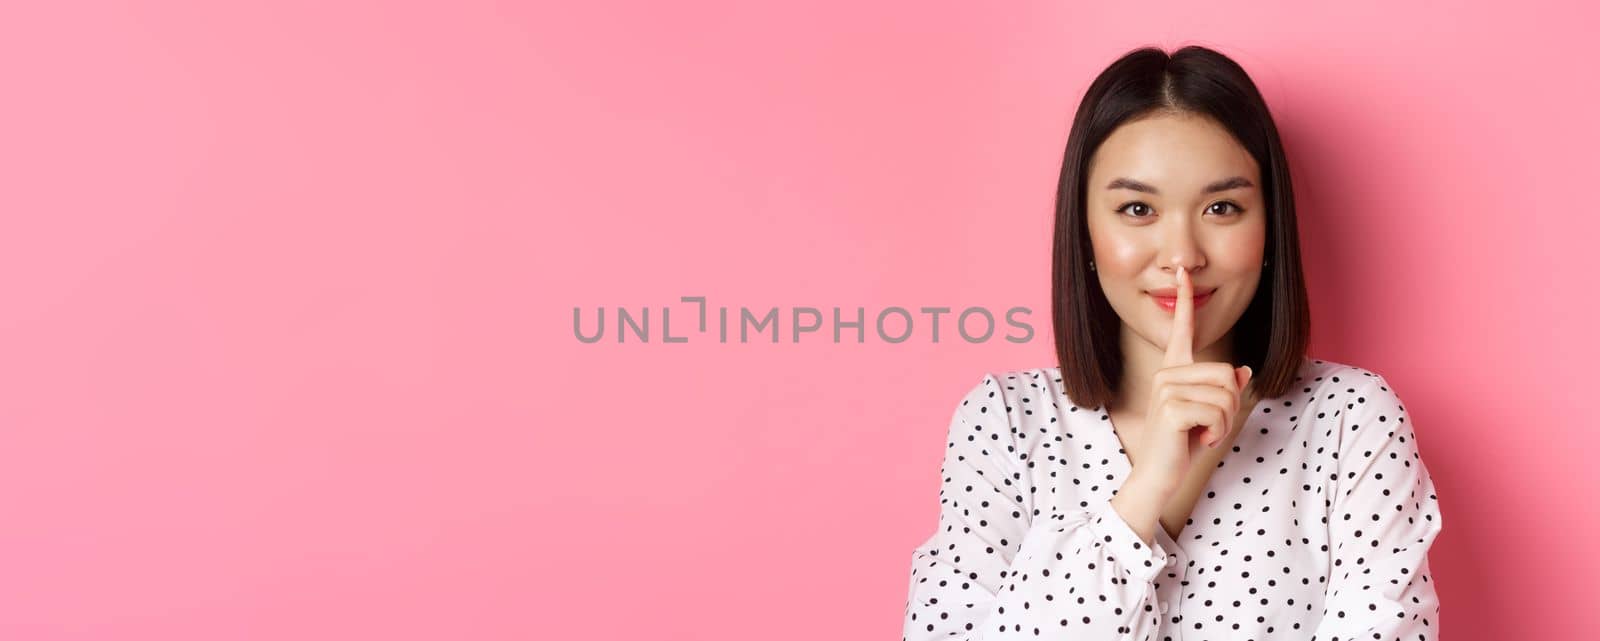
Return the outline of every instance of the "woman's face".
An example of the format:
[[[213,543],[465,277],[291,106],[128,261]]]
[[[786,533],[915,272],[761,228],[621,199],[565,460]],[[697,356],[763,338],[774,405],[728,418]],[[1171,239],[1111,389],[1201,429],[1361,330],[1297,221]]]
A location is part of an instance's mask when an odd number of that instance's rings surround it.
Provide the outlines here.
[[[1262,276],[1267,220],[1259,168],[1250,154],[1222,127],[1204,116],[1166,114],[1124,123],[1109,136],[1090,159],[1086,189],[1087,222],[1098,280],[1110,303],[1121,319],[1124,346],[1132,344],[1130,332],[1158,351],[1164,351],[1175,314],[1159,305],[1149,291],[1177,287],[1177,266],[1185,266],[1195,287],[1195,360],[1230,360],[1231,354],[1206,349],[1215,346],[1231,352],[1231,328],[1243,314],[1255,294]],[[1203,303],[1200,295],[1215,290]]]

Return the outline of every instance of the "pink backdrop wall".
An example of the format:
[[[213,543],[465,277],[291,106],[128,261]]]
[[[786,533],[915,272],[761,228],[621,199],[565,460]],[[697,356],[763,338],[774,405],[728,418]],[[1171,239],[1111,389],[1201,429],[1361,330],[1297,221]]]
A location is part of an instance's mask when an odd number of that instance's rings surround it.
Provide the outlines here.
[[[1595,383],[1595,149],[1592,10],[1546,2],[1450,7],[1443,3],[933,3],[406,3],[297,1],[242,3],[10,3],[0,11],[0,295],[0,636],[15,639],[738,639],[895,638],[901,626],[911,549],[935,527],[939,457],[953,404],[987,370],[1051,365],[1048,323],[1050,199],[1072,110],[1094,73],[1130,47],[1206,43],[1236,57],[1257,79],[1279,119],[1293,161],[1316,325],[1312,355],[1377,370],[1401,390],[1422,436],[1448,523],[1432,556],[1449,639],[1562,638],[1596,626]],[[834,344],[825,332],[794,342],[719,343],[694,331],[686,295],[731,308],[1031,307],[1032,342],[928,340]],[[651,308],[656,341],[583,344],[572,334],[573,308]],[[659,341],[661,307],[689,343]]]

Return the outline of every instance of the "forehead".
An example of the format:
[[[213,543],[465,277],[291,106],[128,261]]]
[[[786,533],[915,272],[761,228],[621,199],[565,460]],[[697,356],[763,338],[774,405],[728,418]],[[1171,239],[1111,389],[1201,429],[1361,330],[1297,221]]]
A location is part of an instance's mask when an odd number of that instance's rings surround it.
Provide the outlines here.
[[[1195,191],[1220,177],[1242,175],[1259,184],[1259,169],[1253,157],[1227,130],[1210,118],[1196,115],[1164,114],[1122,123],[1100,146],[1090,158],[1088,178],[1091,192],[1103,189],[1105,183],[1116,177],[1132,178],[1164,189]]]

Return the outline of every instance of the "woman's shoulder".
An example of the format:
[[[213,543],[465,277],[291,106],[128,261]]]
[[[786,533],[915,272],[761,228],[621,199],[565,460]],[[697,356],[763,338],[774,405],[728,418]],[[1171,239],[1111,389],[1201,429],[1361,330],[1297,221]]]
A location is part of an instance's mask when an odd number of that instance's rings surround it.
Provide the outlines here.
[[[1328,415],[1338,417],[1341,428],[1338,432],[1340,441],[1348,447],[1355,443],[1372,446],[1371,439],[1397,439],[1404,444],[1407,437],[1415,440],[1405,403],[1392,383],[1380,371],[1351,364],[1322,360],[1313,360],[1312,379],[1306,385],[1310,399]],[[1361,431],[1362,426],[1378,426],[1384,429]]]
[[[1362,381],[1366,379],[1380,377],[1376,371],[1352,364],[1326,359],[1315,358],[1309,356],[1305,357],[1305,372],[1302,377],[1307,378],[1310,383],[1342,383],[1350,381]]]
[[[1342,398],[1361,393],[1367,390],[1376,389],[1388,394],[1392,394],[1388,382],[1379,371],[1350,363],[1307,357],[1300,377],[1306,390],[1311,392],[1314,398]]]
[[[1018,418],[1035,415],[1034,410],[1050,407],[1054,404],[1064,407],[1070,404],[1064,392],[1059,367],[1042,365],[1035,367],[980,370],[974,377],[967,380],[967,386],[958,410],[980,414],[991,414],[990,418]]]

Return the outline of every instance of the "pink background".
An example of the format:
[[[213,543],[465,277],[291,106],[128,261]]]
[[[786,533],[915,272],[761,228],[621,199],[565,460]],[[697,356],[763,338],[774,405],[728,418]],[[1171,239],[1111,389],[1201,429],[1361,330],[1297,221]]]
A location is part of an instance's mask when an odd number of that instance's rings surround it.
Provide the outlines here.
[[[1322,3],[670,3],[10,3],[0,11],[0,294],[0,637],[12,639],[869,639],[899,635],[912,548],[936,527],[938,466],[955,401],[987,371],[1052,365],[1048,324],[1050,203],[1072,110],[1094,73],[1135,45],[1211,44],[1252,72],[1276,114],[1293,162],[1315,318],[1313,356],[1370,368],[1396,384],[1417,424],[1448,522],[1432,556],[1449,639],[1565,638],[1600,625],[1592,585],[1599,568],[1594,400],[1596,253],[1593,12],[1574,3],[1519,2],[1500,7],[1393,1]],[[573,307],[674,308],[675,336],[692,328],[682,296],[706,296],[713,307],[1031,307],[1032,342],[928,340],[831,344],[831,332],[794,343],[659,342],[581,344],[572,333]]]

